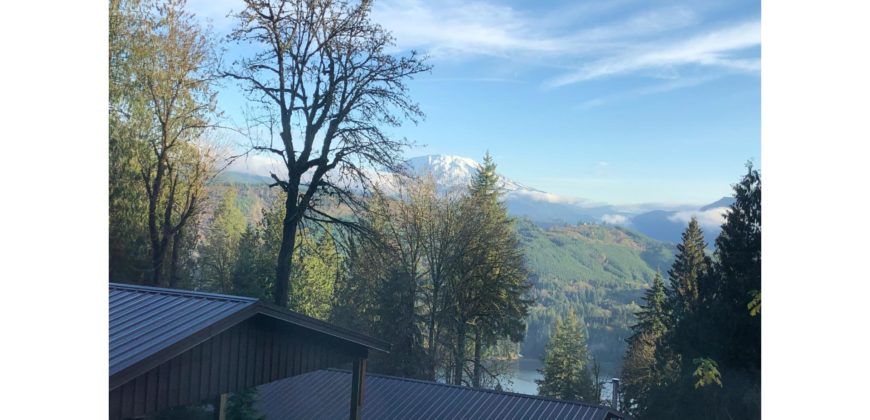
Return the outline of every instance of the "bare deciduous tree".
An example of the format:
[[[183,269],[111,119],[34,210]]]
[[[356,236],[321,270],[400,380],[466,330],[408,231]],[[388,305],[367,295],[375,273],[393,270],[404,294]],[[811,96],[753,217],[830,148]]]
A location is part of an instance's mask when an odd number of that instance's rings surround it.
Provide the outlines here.
[[[261,105],[262,118],[256,121],[267,126],[270,134],[267,139],[254,140],[250,151],[269,153],[283,161],[282,173],[272,173],[273,184],[286,192],[286,212],[276,268],[275,304],[287,306],[290,284],[291,256],[298,227],[303,218],[332,222],[341,222],[317,208],[317,197],[326,195],[346,204],[357,204],[350,189],[370,185],[370,168],[400,170],[402,150],[409,145],[408,141],[392,139],[381,127],[400,125],[405,119],[415,122],[423,115],[418,106],[408,97],[406,81],[417,73],[428,71],[429,67],[413,52],[403,57],[395,57],[387,52],[393,42],[391,35],[370,19],[371,1],[354,2],[323,0],[245,0],[245,8],[237,14],[238,24],[229,39],[252,47],[256,53],[235,62],[232,70],[224,72],[224,76],[239,81],[253,103]]]

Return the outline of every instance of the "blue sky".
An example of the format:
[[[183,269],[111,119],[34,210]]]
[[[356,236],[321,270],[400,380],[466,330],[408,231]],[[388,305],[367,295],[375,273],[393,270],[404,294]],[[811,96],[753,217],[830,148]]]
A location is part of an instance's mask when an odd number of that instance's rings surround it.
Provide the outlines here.
[[[412,97],[419,102],[428,117],[418,125],[407,125],[392,132],[421,144],[405,154],[409,157],[433,153],[462,155],[478,159],[489,149],[504,176],[549,192],[615,204],[650,202],[708,203],[730,193],[730,185],[738,180],[748,159],[760,162],[760,5],[758,1],[628,1],[453,1],[375,0],[373,18],[395,34],[397,54],[412,48],[429,55],[433,70],[410,83]],[[226,31],[232,23],[222,16],[242,3],[234,0],[190,0],[192,11],[211,20],[217,33]],[[221,104],[231,118],[239,118],[243,100],[229,83],[221,93]]]

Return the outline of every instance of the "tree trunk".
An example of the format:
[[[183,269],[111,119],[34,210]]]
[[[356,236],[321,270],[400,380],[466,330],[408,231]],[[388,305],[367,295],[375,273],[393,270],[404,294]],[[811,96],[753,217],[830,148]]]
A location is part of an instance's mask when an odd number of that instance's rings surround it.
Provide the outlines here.
[[[151,250],[151,281],[150,286],[156,287],[160,287],[161,277],[165,252],[158,230],[156,218],[156,204],[149,204],[149,231]],[[156,202],[156,197],[151,200]]]
[[[160,287],[162,266],[165,249],[162,244],[157,224],[157,207],[159,198],[162,191],[163,184],[165,151],[158,154],[156,171],[154,179],[149,188],[149,183],[147,179],[145,180],[146,188],[148,195],[148,218],[149,236],[151,244],[152,261],[151,286]]]
[[[479,388],[481,380],[481,352],[482,348],[480,328],[475,326],[474,360],[473,373],[472,383],[474,388]]]
[[[462,380],[465,363],[466,327],[463,321],[458,329],[457,336],[456,348],[454,352],[455,356],[455,361],[453,383],[455,385],[462,385]]]
[[[278,255],[274,293],[274,300],[275,304],[281,307],[288,307],[290,290],[290,277],[292,265],[292,257],[295,244],[298,221],[297,213],[301,211],[297,206],[295,194],[288,192],[286,203],[286,213],[283,223],[282,240]]]
[[[177,288],[179,283],[178,272],[179,248],[180,250],[181,245],[180,243],[182,239],[182,229],[178,229],[176,233],[173,236],[171,258],[169,278],[169,288]]]
[[[163,251],[158,241],[156,245],[152,240],[152,250],[151,283],[150,285],[154,287],[159,287],[161,280],[161,274],[163,262]]]
[[[436,338],[436,322],[439,288],[436,283],[433,288],[433,298],[428,321],[428,354],[430,366],[429,367],[429,379],[434,380],[436,375],[437,361],[437,346],[435,342]]]

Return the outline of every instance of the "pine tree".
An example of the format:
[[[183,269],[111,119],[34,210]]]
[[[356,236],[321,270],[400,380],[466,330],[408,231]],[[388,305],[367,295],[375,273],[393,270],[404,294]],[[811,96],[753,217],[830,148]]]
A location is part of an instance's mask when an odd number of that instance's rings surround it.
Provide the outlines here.
[[[543,380],[536,380],[539,395],[569,400],[577,400],[596,404],[600,401],[595,401],[596,387],[593,382],[589,365],[590,361],[587,347],[585,329],[573,312],[569,312],[567,319],[558,318],[553,332],[547,345],[544,361],[544,368],[538,371],[543,375]]]

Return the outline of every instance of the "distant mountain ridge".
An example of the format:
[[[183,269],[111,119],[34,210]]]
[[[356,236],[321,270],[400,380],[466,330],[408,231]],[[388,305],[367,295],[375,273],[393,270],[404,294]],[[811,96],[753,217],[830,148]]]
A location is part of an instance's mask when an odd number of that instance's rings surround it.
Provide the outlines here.
[[[531,275],[533,306],[530,311],[527,335],[522,347],[522,353],[534,357],[540,357],[548,340],[549,330],[557,317],[571,311],[581,314],[588,329],[590,350],[606,372],[618,373],[627,338],[644,291],[657,271],[663,272],[672,264],[676,249],[675,245],[654,240],[634,230],[618,226],[595,224],[583,224],[565,225],[543,228],[527,219],[520,219],[517,224],[517,231],[523,250],[525,264]]]
[[[671,206],[664,205],[658,209],[652,203],[632,206],[619,206],[597,203],[587,199],[562,196],[540,190],[500,176],[505,202],[511,215],[526,218],[543,227],[580,223],[599,223],[622,226],[634,229],[656,240],[677,243],[691,216],[697,217],[710,243],[718,234],[720,225],[724,220],[721,216],[734,200],[729,196],[704,206],[691,206],[687,205]],[[430,174],[438,187],[447,188],[467,185],[480,164],[472,158],[443,154],[416,157],[406,160],[406,166],[411,175],[422,176]]]
[[[582,198],[558,195],[525,185],[500,175],[501,186],[504,192],[504,199],[510,215],[527,218],[541,227],[547,227],[580,223],[595,223],[621,226],[633,229],[654,239],[673,243],[677,243],[690,218],[694,216],[699,220],[709,243],[718,235],[724,214],[733,201],[732,197],[724,197],[716,202],[701,206],[656,204],[620,205],[611,205]],[[435,154],[411,158],[405,161],[405,172],[413,176],[432,176],[437,186],[442,189],[464,188],[468,185],[480,164],[472,158],[453,155]],[[221,174],[215,182],[226,184],[264,185],[272,182],[269,177],[242,172],[229,171]],[[373,172],[373,180],[386,191],[391,191],[397,179],[394,173]]]

